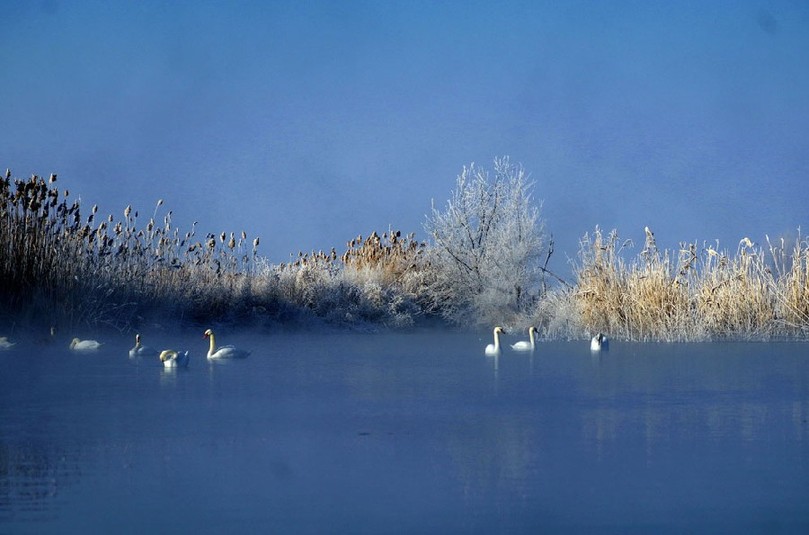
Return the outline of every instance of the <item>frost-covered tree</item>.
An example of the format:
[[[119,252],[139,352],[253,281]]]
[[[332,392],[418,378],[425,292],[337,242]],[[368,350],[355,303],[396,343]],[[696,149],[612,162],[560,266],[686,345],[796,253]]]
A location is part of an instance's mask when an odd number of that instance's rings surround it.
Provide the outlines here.
[[[463,168],[450,199],[443,210],[433,207],[424,227],[433,240],[429,258],[432,279],[428,289],[429,298],[445,318],[456,323],[492,324],[509,320],[532,304],[539,293],[541,275],[540,260],[545,246],[544,227],[539,208],[532,200],[530,183],[522,165],[511,163],[508,157],[495,158],[493,173],[473,164]]]

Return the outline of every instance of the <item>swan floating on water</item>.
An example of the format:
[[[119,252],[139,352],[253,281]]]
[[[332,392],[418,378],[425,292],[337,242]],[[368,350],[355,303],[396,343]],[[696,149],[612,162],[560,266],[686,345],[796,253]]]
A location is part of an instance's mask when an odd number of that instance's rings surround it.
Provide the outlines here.
[[[180,352],[173,350],[165,350],[160,353],[159,357],[165,368],[182,367],[186,367],[190,361],[188,351]]]
[[[10,342],[7,337],[3,336],[4,337],[0,337],[0,350],[7,350],[13,347],[13,346],[17,344],[14,342]]]
[[[102,345],[100,342],[93,340],[81,340],[78,338],[73,338],[69,346],[71,350],[78,351],[93,351],[98,349]]]
[[[517,351],[535,351],[535,338],[537,330],[535,327],[531,326],[529,329],[529,341],[519,341],[511,345],[512,350]]]
[[[158,351],[148,346],[142,346],[141,341],[140,334],[136,334],[135,338],[136,342],[134,347],[129,350],[129,357],[147,357],[158,356]]]
[[[496,326],[493,331],[494,343],[486,346],[485,351],[486,356],[496,356],[500,354],[500,342],[499,335],[504,333],[503,327]]]
[[[237,348],[232,345],[228,345],[217,348],[216,345],[213,330],[209,329],[204,332],[204,338],[209,338],[210,342],[209,350],[207,354],[207,359],[221,359],[242,358],[246,358],[251,352]]]
[[[609,342],[607,336],[602,333],[599,333],[591,339],[591,351],[609,350]]]

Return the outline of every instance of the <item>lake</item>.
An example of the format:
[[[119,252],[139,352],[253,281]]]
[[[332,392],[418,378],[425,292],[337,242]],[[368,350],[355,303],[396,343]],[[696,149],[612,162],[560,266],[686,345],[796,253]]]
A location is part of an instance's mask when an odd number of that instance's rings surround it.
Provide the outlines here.
[[[629,344],[612,341],[609,352],[591,354],[588,342],[542,342],[533,355],[505,352],[497,358],[483,356],[490,335],[432,331],[403,334],[357,334],[315,330],[304,333],[265,334],[217,332],[218,341],[252,350],[249,359],[208,363],[201,332],[143,334],[146,346],[192,350],[188,369],[165,370],[157,359],[129,359],[133,338],[98,337],[104,344],[97,353],[77,354],[67,350],[68,340],[45,346],[22,340],[0,357],[0,533],[170,532],[231,533],[675,533],[809,533],[809,344],[799,343]]]

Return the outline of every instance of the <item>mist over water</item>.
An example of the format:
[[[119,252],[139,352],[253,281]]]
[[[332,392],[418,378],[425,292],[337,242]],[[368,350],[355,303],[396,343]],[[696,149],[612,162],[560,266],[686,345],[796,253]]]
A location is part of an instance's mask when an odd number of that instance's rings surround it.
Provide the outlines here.
[[[206,363],[207,342],[196,331],[150,334],[143,343],[192,350],[188,369],[165,370],[156,359],[130,359],[127,353],[134,340],[106,336],[98,353],[71,354],[62,343],[35,348],[27,342],[0,354],[0,511],[0,532],[80,532],[116,529],[133,532],[167,528],[208,532],[255,529],[290,532],[501,532],[650,530],[656,532],[806,530],[809,388],[803,343],[612,344],[608,352],[592,354],[585,342],[543,342],[534,354],[503,353],[497,359],[482,355],[490,333],[415,332],[406,334],[363,334],[315,330],[271,335],[248,332],[217,332],[219,343],[231,343],[254,352],[246,360]]]
[[[809,532],[809,374],[805,343],[624,343],[621,339],[805,338],[808,243],[799,230],[809,215],[809,3],[786,1],[693,2],[377,2],[36,2],[9,0],[1,3],[0,169],[22,180],[36,174],[61,191],[66,226],[41,211],[47,197],[14,197],[15,225],[0,226],[9,268],[0,326],[15,346],[0,355],[0,533],[242,532],[323,533]],[[625,254],[613,263],[590,262],[592,279],[505,319],[502,293],[478,294],[482,306],[454,317],[458,324],[487,326],[484,333],[417,329],[426,322],[447,320],[430,305],[456,306],[464,292],[430,294],[420,282],[436,280],[407,254],[399,266],[376,261],[396,229],[415,244],[430,239],[424,217],[451,198],[455,179],[471,161],[484,168],[505,154],[531,176],[531,200],[556,248],[548,268],[574,283],[574,262]],[[592,354],[586,341],[541,343],[533,354],[514,354],[506,348],[529,323],[557,339],[583,338],[598,328],[611,335],[611,351]],[[253,351],[246,360],[207,362],[203,329],[181,330],[174,326],[216,322],[217,341]],[[129,358],[136,328],[151,347],[191,351],[188,369],[165,369],[156,358]],[[515,250],[508,227],[492,250],[494,284],[538,261],[504,263],[500,257]],[[499,357],[483,356],[494,324],[510,328]],[[72,336],[102,341],[96,352],[69,352]],[[375,231],[381,243],[343,245]],[[580,238],[619,232],[579,250]],[[81,229],[95,203],[99,208],[94,224]],[[354,264],[336,260],[343,251],[354,253]],[[445,280],[463,282],[448,268]]]

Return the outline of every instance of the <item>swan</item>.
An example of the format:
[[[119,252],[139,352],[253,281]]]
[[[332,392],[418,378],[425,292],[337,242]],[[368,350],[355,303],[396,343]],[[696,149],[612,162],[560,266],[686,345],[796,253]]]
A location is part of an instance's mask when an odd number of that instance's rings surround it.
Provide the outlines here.
[[[519,341],[511,345],[511,348],[515,351],[535,351],[535,337],[537,329],[533,326],[529,328],[529,337],[530,341]]]
[[[504,330],[500,326],[495,327],[493,331],[494,343],[486,346],[485,351],[486,356],[496,356],[500,354],[500,344],[499,335],[504,334]]]
[[[73,338],[69,346],[71,350],[78,351],[93,351],[98,349],[102,345],[98,341],[92,340],[81,340],[78,338]]]
[[[591,351],[595,351],[608,350],[609,346],[609,342],[607,336],[602,333],[598,333],[597,335],[592,338],[590,347]]]
[[[180,352],[173,350],[165,350],[160,353],[159,357],[165,368],[182,367],[187,367],[189,360],[189,356],[188,351]]]
[[[148,346],[142,346],[141,341],[140,334],[136,334],[135,338],[136,342],[134,347],[129,350],[129,357],[148,357],[157,356],[158,352],[154,349]]]
[[[207,355],[208,359],[246,358],[250,353],[249,351],[239,349],[231,345],[224,346],[217,348],[216,345],[213,330],[209,329],[204,332],[204,337],[210,339],[210,346]]]
[[[0,350],[7,350],[14,346],[17,343],[11,342],[9,341],[7,337],[3,336],[4,337],[0,337]]]

